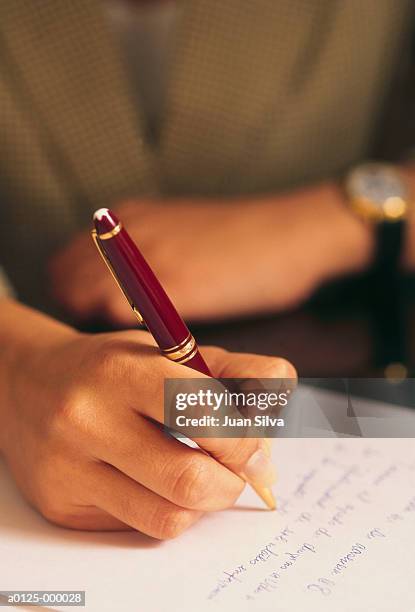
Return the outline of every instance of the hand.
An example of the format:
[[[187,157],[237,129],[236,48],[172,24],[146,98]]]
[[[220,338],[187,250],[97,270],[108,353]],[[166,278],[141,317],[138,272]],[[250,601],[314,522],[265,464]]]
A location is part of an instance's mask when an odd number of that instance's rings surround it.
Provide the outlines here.
[[[30,502],[50,521],[70,528],[94,530],[113,530],[133,528],[157,538],[172,538],[189,527],[205,512],[219,510],[232,505],[243,489],[244,482],[237,474],[244,472],[251,480],[262,486],[269,486],[275,477],[262,440],[253,439],[205,439],[196,441],[210,455],[191,448],[164,434],[158,424],[163,420],[163,378],[201,378],[201,374],[163,358],[147,332],[131,331],[97,335],[83,335],[20,306],[7,303],[0,305],[0,333],[2,341],[2,372],[0,378],[0,446],[20,487]],[[296,377],[293,367],[282,359],[230,353],[218,348],[211,347],[204,350],[204,355],[213,373],[219,377]]]
[[[337,189],[328,185],[282,197],[232,201],[212,201],[130,202],[118,208],[117,213],[151,265],[179,312],[187,319],[200,320],[231,317],[284,309],[301,303],[327,278],[363,266],[369,258],[371,245],[367,228],[347,210]],[[102,313],[114,324],[124,326],[134,322],[128,306],[94,250],[89,235],[76,238],[52,263],[51,269],[55,294],[76,316],[87,317],[95,313]]]

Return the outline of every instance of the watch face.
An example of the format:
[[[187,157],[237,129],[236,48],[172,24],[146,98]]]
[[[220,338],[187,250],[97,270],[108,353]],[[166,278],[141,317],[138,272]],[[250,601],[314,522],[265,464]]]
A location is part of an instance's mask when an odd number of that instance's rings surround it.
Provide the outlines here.
[[[407,190],[403,180],[393,166],[379,163],[372,163],[363,165],[352,170],[347,181],[346,186],[349,196],[351,200],[359,203],[360,208],[366,208],[362,212],[368,216],[386,219],[397,219],[402,217],[406,211],[407,203]]]

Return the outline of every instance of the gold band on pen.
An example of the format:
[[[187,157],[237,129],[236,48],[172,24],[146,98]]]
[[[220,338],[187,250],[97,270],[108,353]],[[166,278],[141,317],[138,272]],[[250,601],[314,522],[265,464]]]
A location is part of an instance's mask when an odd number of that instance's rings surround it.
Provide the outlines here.
[[[197,351],[196,342],[193,336],[190,334],[183,342],[176,346],[165,349],[162,350],[163,355],[171,360],[179,363],[183,363],[191,359],[195,355]]]
[[[106,240],[112,238],[118,234],[121,231],[122,227],[122,225],[120,221],[113,229],[108,232],[106,232],[102,234],[98,234],[98,238],[101,240]]]
[[[176,360],[175,363],[178,363],[183,364],[189,361],[195,356],[198,351],[198,349],[196,346],[195,349],[189,354],[184,357],[184,358]]]
[[[182,341],[179,344],[172,347],[166,348],[168,349],[163,349],[163,352],[168,353],[170,353],[177,350],[181,348],[190,340],[191,336],[190,331],[187,337]]]

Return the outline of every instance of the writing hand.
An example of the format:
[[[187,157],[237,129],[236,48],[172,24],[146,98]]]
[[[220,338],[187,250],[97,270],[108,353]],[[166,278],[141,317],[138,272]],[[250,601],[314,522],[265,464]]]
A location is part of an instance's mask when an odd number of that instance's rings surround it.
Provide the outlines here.
[[[147,332],[129,331],[95,335],[82,334],[10,301],[0,303],[0,331],[3,351],[0,378],[0,446],[18,484],[30,502],[49,520],[65,527],[93,530],[135,529],[157,538],[170,538],[178,535],[199,519],[202,514],[231,506],[242,491],[245,482],[236,474],[243,473],[261,486],[270,486],[274,471],[264,451],[263,441],[255,439],[206,439],[198,442],[209,454],[190,448],[165,434],[159,425],[163,420],[164,378],[201,378],[201,374],[163,358]],[[215,376],[232,377],[295,377],[294,368],[283,359],[230,353],[211,346],[202,353]]]

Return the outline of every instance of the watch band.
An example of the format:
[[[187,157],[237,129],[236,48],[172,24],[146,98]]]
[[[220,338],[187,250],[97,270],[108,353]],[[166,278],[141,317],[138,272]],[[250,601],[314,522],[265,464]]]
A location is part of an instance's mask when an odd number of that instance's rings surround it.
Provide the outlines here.
[[[373,347],[374,364],[376,372],[384,373],[386,367],[392,364],[402,364],[407,363],[408,357],[407,336],[405,333],[403,306],[403,302],[400,292],[395,293],[391,292],[385,293],[377,284],[373,294],[373,305],[371,322]],[[378,298],[382,300],[382,306],[377,302]]]
[[[382,275],[396,275],[398,271],[404,236],[405,224],[403,220],[398,220],[394,222],[381,222],[375,225],[376,237],[376,249],[373,267],[374,272],[379,271]]]
[[[370,285],[368,289],[372,313],[371,319],[373,327],[374,352],[378,367],[384,369],[385,365],[403,362],[405,354],[406,340],[402,330],[402,307],[400,273],[399,268],[402,248],[406,230],[406,219],[410,205],[408,186],[398,169],[391,163],[373,161],[361,164],[350,170],[344,184],[351,208],[363,221],[372,225],[376,240],[374,258],[369,274]]]
[[[374,262],[372,268],[372,291],[371,295],[372,309],[372,318],[375,362],[375,366],[383,371],[386,366],[392,363],[400,363],[405,360],[406,348],[405,335],[403,329],[403,317],[400,285],[399,264],[405,231],[405,223],[402,219],[395,222],[381,222],[374,227],[377,234],[376,251]]]

